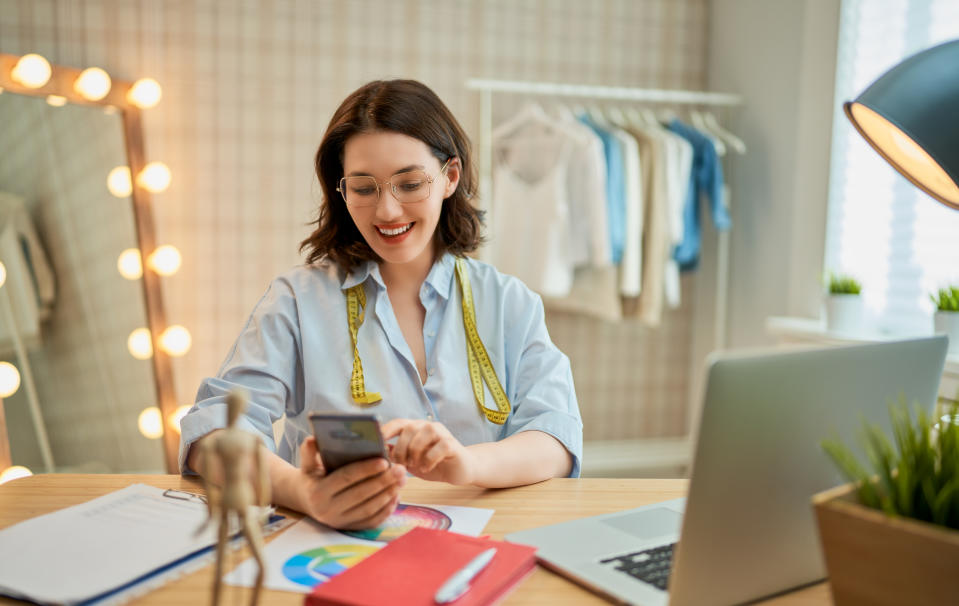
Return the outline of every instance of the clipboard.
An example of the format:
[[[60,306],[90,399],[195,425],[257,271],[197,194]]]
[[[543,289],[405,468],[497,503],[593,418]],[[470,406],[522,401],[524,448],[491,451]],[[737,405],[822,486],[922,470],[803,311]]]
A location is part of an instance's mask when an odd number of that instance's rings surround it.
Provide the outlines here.
[[[0,595],[41,603],[62,604],[121,604],[210,564],[215,557],[216,527],[208,523],[205,496],[176,490],[165,490],[141,484],[133,485],[84,503],[25,521],[0,531],[0,559],[5,563],[0,569]],[[271,534],[293,522],[272,512],[263,534]],[[230,549],[236,549],[244,543],[236,532],[231,538]]]

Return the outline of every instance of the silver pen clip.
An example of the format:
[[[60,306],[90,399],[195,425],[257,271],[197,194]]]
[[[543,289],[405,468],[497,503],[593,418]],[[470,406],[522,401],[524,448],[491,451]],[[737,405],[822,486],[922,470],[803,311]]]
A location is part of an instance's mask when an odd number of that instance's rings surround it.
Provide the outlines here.
[[[433,600],[439,604],[453,602],[469,590],[471,581],[490,563],[497,552],[496,548],[489,548],[481,553],[446,580],[436,593]]]

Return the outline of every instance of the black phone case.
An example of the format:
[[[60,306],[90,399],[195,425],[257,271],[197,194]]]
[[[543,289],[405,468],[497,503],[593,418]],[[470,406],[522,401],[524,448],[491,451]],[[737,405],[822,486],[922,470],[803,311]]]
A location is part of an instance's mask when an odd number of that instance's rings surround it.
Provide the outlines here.
[[[377,457],[388,458],[385,446],[380,431],[378,419],[373,415],[353,414],[312,413],[309,417],[314,431],[322,463],[327,474],[349,463]]]

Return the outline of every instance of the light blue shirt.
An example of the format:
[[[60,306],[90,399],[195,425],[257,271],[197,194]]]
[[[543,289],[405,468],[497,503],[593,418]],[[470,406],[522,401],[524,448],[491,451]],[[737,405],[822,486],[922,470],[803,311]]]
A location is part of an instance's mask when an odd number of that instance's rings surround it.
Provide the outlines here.
[[[701,246],[700,199],[708,196],[713,222],[718,231],[728,230],[731,226],[731,219],[723,198],[724,179],[721,161],[711,140],[697,130],[674,118],[666,127],[671,131],[689,141],[693,148],[694,154],[689,186],[683,212],[684,233],[682,242],[676,246],[673,256],[682,270],[695,269],[698,264]]]
[[[428,380],[422,384],[411,351],[400,329],[377,264],[369,261],[344,278],[333,262],[298,267],[275,279],[258,303],[216,377],[202,380],[195,404],[181,422],[180,469],[189,473],[185,460],[192,442],[227,423],[225,397],[233,387],[244,387],[250,394],[250,405],[239,426],[258,435],[271,450],[294,465],[299,465],[299,445],[312,431],[308,418],[309,412],[372,412],[383,422],[396,418],[440,420],[463,445],[497,441],[522,431],[538,430],[556,437],[575,458],[570,477],[579,476],[582,451],[582,425],[568,358],[552,343],[546,330],[542,300],[516,278],[502,274],[490,265],[471,259],[466,259],[474,300],[478,332],[513,408],[504,426],[489,422],[476,405],[468,370],[460,291],[455,276],[455,257],[447,253],[435,263],[420,290],[420,299],[426,311],[423,333]],[[367,392],[379,392],[383,399],[371,407],[353,405],[350,388],[353,357],[344,289],[363,282],[367,298],[366,317],[357,334]],[[285,415],[287,420],[279,445],[274,442],[272,424]],[[497,409],[487,389],[485,406]]]
[[[582,115],[577,118],[584,124],[593,130],[602,141],[606,162],[607,179],[606,181],[608,229],[612,259],[613,263],[618,265],[621,261],[625,247],[626,233],[626,200],[627,196],[623,146],[611,132],[587,115]]]

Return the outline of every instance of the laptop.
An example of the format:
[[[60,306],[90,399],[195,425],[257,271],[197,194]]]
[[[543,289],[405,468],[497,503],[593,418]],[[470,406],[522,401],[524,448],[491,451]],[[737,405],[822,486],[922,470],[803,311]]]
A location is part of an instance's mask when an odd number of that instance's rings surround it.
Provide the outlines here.
[[[508,534],[507,540],[537,547],[541,564],[613,600],[630,604],[669,605],[729,604],[750,601],[824,579],[825,572],[810,498],[813,494],[844,482],[820,448],[821,440],[837,435],[862,458],[859,437],[863,418],[889,431],[888,405],[902,396],[932,412],[946,354],[947,338],[935,337],[842,347],[713,355],[707,363],[707,382],[687,498]]]

